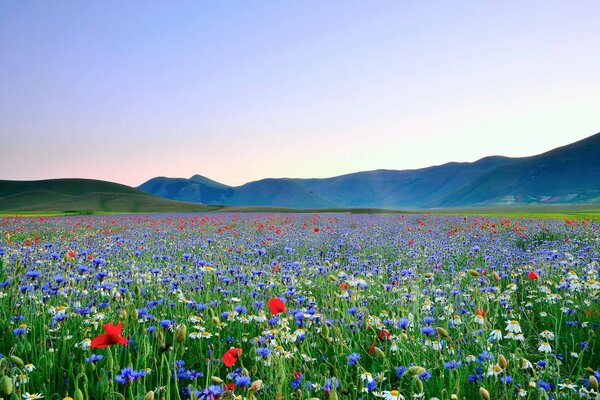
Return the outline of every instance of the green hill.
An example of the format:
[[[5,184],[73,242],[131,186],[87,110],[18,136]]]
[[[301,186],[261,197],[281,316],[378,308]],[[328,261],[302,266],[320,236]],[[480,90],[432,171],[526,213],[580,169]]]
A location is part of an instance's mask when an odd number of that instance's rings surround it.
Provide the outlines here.
[[[105,181],[86,179],[50,179],[52,180],[28,181],[14,181],[0,180],[0,211],[6,212],[11,211],[20,212],[33,211],[56,212],[200,212],[213,210],[219,208],[214,206],[207,206],[202,204],[170,200],[149,194],[128,186]]]

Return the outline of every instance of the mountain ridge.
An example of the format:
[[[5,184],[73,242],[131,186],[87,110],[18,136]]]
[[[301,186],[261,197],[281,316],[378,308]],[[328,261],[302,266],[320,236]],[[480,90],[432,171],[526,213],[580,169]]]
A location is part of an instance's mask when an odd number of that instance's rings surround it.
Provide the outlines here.
[[[296,208],[366,207],[371,208],[409,209],[453,207],[541,204],[562,204],[600,202],[600,132],[579,141],[528,157],[509,157],[498,155],[487,156],[472,162],[451,162],[422,168],[401,170],[383,169],[355,172],[327,178],[264,178],[237,186],[229,186],[197,174],[188,179],[159,177],[153,178],[138,187],[142,191],[163,196],[170,199],[233,206],[274,206]]]

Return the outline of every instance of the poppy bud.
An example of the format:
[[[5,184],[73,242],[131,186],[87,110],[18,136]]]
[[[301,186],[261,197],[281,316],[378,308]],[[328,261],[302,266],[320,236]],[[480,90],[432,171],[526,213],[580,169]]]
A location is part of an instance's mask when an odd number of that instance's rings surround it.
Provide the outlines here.
[[[323,338],[328,339],[329,337],[329,328],[327,324],[324,324],[321,329],[321,333],[323,337]]]
[[[479,392],[481,397],[485,400],[490,400],[490,395],[488,391],[485,388],[481,387],[480,388]]]
[[[338,278],[334,275],[329,275],[328,277],[330,281],[334,282],[338,281]]]
[[[588,379],[589,379],[590,384],[594,389],[598,390],[599,386],[599,383],[597,379],[594,375],[590,375]]]
[[[430,272],[428,272],[424,274],[424,277],[430,279],[428,278],[433,278],[434,274]]]
[[[502,369],[506,369],[508,366],[508,362],[505,357],[501,354],[499,354],[498,359],[498,363]]]
[[[220,377],[216,376],[212,376],[211,379],[212,382],[218,384],[223,384],[224,382]]]
[[[78,388],[76,388],[74,392],[73,400],[84,400],[84,396],[82,390]]]
[[[0,390],[6,394],[7,395],[11,395],[13,390],[13,385],[12,381],[9,376],[4,375],[0,380]]]
[[[374,347],[374,352],[377,356],[381,358],[385,358],[385,353],[378,347]]]
[[[187,328],[185,324],[180,324],[177,330],[176,337],[177,342],[181,343],[184,342],[185,339],[187,334]]]
[[[215,316],[213,316],[212,319],[213,323],[217,325],[220,325],[220,321],[219,317]]]
[[[243,368],[242,369],[242,375],[246,376],[250,376],[249,372],[245,367]]]
[[[495,281],[499,281],[500,279],[500,278],[499,274],[495,271],[493,271],[492,274],[492,276]]]
[[[408,369],[408,370],[411,375],[418,375],[426,371],[426,369],[420,366],[413,366]]]
[[[126,310],[124,308],[121,312],[121,319],[125,320],[126,318],[127,320],[127,315],[128,315]]]
[[[442,338],[448,339],[450,336],[448,332],[443,328],[439,327],[437,327],[436,330],[439,336],[444,337]]]
[[[458,400],[458,396],[455,394],[451,394],[451,400]]]
[[[423,391],[423,384],[422,380],[417,377],[416,379],[415,377],[415,385],[419,393],[422,393]]]
[[[13,363],[19,367],[21,367],[20,368],[24,366],[24,363],[22,359],[14,355],[10,357]]]
[[[301,389],[297,389],[296,394],[298,398],[302,398],[302,391]]]
[[[154,400],[154,391],[149,391],[145,394],[144,399],[145,400]]]
[[[261,380],[256,380],[251,383],[250,390],[255,391],[255,392],[260,390],[261,389],[263,385],[263,381]]]
[[[473,269],[470,269],[466,271],[470,274],[470,275],[474,277],[478,277],[480,276],[479,272]]]
[[[106,364],[108,368],[109,371],[112,371],[114,367],[114,360],[112,356],[112,352],[108,350],[107,355],[107,359]]]

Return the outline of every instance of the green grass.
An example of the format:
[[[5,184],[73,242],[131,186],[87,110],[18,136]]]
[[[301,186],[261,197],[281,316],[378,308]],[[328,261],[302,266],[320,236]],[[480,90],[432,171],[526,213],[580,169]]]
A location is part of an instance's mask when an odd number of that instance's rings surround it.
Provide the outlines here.
[[[165,212],[204,212],[216,210],[220,206],[211,206],[195,203],[170,200],[155,196],[127,186],[109,182],[85,179],[56,179],[41,181],[0,181],[0,212],[6,215],[36,215],[40,213],[55,215],[104,213],[142,213]]]

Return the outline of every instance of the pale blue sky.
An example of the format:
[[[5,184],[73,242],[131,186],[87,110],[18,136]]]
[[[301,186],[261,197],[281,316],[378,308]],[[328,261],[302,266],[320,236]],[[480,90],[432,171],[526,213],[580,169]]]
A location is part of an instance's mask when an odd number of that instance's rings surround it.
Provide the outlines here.
[[[417,168],[452,161],[472,161],[490,154],[517,156],[532,155],[600,132],[600,1],[305,1],[123,2],[7,1],[0,4],[0,179],[37,179],[59,177],[89,177],[136,185],[154,176],[189,176],[198,173],[231,185],[267,177],[325,177],[363,170]]]

